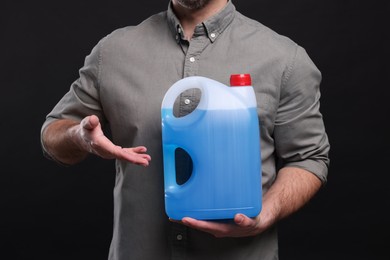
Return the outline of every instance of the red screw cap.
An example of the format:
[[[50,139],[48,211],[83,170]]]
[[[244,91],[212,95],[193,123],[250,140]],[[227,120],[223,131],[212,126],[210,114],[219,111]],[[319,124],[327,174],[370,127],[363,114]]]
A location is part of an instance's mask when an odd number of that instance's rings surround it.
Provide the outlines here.
[[[252,85],[251,81],[251,77],[250,74],[232,74],[230,78],[230,86],[250,86]]]

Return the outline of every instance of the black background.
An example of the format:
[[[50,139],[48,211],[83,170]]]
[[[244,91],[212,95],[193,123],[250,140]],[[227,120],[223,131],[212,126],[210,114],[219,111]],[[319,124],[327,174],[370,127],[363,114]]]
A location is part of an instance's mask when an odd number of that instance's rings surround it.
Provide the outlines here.
[[[119,27],[136,24],[150,15],[166,9],[168,1],[66,1],[2,1],[0,9],[1,120],[0,228],[0,259],[106,260],[112,231],[112,192],[114,181],[113,161],[104,161],[92,157],[83,163],[72,167],[62,167],[44,158],[40,148],[39,133],[45,116],[68,89],[72,81],[76,78],[86,56],[99,39]],[[387,1],[309,0],[282,1],[278,0],[238,0],[234,3],[240,12],[291,38],[305,48],[323,74],[321,107],[331,144],[331,164],[328,183],[306,207],[280,224],[280,256],[282,260],[301,259],[389,259],[389,188],[389,103],[389,34],[388,21],[389,7]]]

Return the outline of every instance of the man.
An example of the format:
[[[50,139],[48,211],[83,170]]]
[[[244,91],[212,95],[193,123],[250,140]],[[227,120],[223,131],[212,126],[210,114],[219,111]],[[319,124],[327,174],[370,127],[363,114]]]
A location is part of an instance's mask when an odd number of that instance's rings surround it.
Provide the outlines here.
[[[171,0],[167,11],[154,15],[138,25],[118,29],[102,39],[87,57],[84,65],[80,70],[80,77],[72,84],[70,89],[49,114],[42,128],[42,143],[45,154],[50,158],[62,164],[72,165],[81,161],[91,153],[106,159],[116,159],[116,182],[114,190],[114,230],[109,256],[109,260],[130,259],[278,259],[277,222],[298,210],[310,200],[327,180],[329,144],[319,107],[321,74],[303,49],[291,40],[248,18],[236,11],[232,1],[222,0]],[[180,78],[196,75],[208,77],[228,85],[230,74],[247,73],[251,75],[258,105],[261,137],[263,199],[261,213],[254,219],[238,213],[232,223],[203,221],[185,217],[180,222],[169,221],[164,211],[164,198],[160,112],[162,99],[168,88]],[[178,113],[182,115],[190,112],[198,102],[198,93],[189,91],[182,94],[178,103]],[[102,126],[110,126],[112,137],[105,137]]]

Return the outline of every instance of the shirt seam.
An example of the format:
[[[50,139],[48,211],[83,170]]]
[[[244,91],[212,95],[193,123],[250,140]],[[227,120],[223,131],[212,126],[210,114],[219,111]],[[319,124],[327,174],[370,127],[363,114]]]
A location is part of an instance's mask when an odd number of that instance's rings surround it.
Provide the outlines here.
[[[98,47],[98,63],[97,74],[97,78],[96,87],[99,93],[100,93],[100,89],[101,75],[103,60],[102,50],[104,42],[105,41],[107,37],[106,36]]]
[[[282,81],[281,88],[284,88],[286,86],[289,79],[292,74],[293,70],[294,67],[297,59],[296,60],[298,53],[298,46],[299,45],[295,44],[295,51],[290,63],[289,63],[287,67],[286,74],[283,76]]]

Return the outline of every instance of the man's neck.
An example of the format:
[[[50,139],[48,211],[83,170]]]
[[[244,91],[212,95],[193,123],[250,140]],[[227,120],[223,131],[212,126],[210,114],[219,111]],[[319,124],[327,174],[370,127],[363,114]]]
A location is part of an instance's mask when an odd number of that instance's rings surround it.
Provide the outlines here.
[[[195,26],[206,20],[220,11],[226,4],[229,0],[211,0],[207,5],[200,9],[195,10],[186,8],[179,4],[176,0],[172,0],[173,8],[174,11],[184,29],[185,39],[190,40],[194,32]]]

